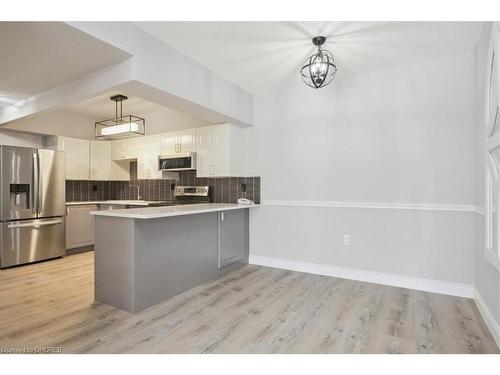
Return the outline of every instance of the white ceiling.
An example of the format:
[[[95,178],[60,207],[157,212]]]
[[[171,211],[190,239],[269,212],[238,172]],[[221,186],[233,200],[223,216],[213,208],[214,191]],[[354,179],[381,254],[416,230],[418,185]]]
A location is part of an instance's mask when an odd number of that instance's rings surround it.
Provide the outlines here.
[[[111,96],[119,94],[125,95],[129,98],[123,102],[123,115],[136,114],[162,107],[157,104],[138,97],[129,96],[125,93],[114,91],[75,104],[67,107],[64,109],[80,113],[93,117],[97,120],[103,120],[115,117],[115,102],[109,99]]]
[[[283,80],[293,74],[298,76],[298,69],[303,61],[314,49],[310,39],[316,35],[327,35],[326,48],[332,50],[341,74],[354,74],[400,64],[404,64],[427,59],[434,59],[469,50],[475,47],[484,23],[476,22],[135,22],[137,26],[200,63],[229,81],[252,93],[263,85]]]
[[[13,104],[19,100],[34,95],[110,65],[129,58],[129,54],[115,47],[105,43],[62,22],[0,22],[0,44],[1,48],[0,61],[0,108]]]

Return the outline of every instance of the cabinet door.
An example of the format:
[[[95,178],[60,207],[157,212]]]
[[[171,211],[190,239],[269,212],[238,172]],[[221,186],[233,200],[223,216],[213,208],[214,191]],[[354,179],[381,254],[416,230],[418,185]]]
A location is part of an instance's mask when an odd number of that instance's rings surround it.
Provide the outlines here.
[[[211,152],[212,176],[231,176],[230,163],[230,125],[228,124],[211,126]]]
[[[178,132],[168,132],[170,133],[165,133],[161,134],[161,141],[160,154],[163,155],[168,155],[177,153],[179,148],[178,143],[179,145],[178,138]]]
[[[211,136],[212,134],[211,127],[203,127],[196,129],[196,148],[197,152],[196,157],[196,173],[197,177],[209,177],[213,176],[212,155],[212,145]]]
[[[111,142],[107,141],[90,141],[90,180],[111,180]]]
[[[130,161],[128,160],[112,160],[111,163],[111,177],[110,179],[114,181],[129,181],[130,179]]]
[[[247,209],[242,209],[240,210],[224,211],[218,212],[218,267],[221,268],[245,259],[248,255],[248,216]]]
[[[88,140],[65,137],[58,137],[58,149],[65,152],[66,158],[66,180],[89,180],[89,167],[90,157],[89,153],[90,149]]]
[[[158,173],[154,170],[158,168],[157,164],[159,159],[154,159],[149,156],[139,156],[137,163],[137,179],[154,179],[158,178]]]
[[[126,159],[125,154],[125,147],[124,140],[120,139],[121,140],[115,140],[111,141],[112,153],[112,160],[122,160]]]
[[[186,129],[188,130],[183,130],[179,131],[178,138],[178,144],[179,142],[178,151],[181,152],[185,153],[188,152],[194,152],[196,148],[195,145],[196,144],[195,129]]]
[[[69,249],[93,245],[94,239],[93,216],[89,213],[98,209],[97,205],[84,205],[80,206],[70,206],[67,208],[66,225],[66,249]]]
[[[128,159],[137,159],[141,150],[143,142],[145,137],[138,137],[134,138],[124,139],[125,158]]]
[[[160,153],[161,141],[161,135],[151,135],[141,139],[141,144],[138,155],[137,159],[137,163],[138,169],[137,171],[138,179],[156,179],[161,178],[161,172],[159,172],[158,163],[158,157]]]

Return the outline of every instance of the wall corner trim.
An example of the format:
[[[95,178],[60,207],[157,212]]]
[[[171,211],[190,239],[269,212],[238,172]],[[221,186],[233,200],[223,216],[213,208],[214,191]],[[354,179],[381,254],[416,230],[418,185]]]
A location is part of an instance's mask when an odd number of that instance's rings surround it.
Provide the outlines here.
[[[357,269],[327,265],[316,263],[312,263],[294,260],[275,258],[257,255],[250,255],[249,260],[250,264],[295,271],[342,278],[391,286],[462,297],[471,298],[474,296],[474,287],[471,285],[451,282],[420,278],[409,276],[393,274]]]
[[[474,289],[474,301],[478,309],[493,337],[499,349],[500,349],[500,326],[498,322],[497,322],[477,289]]]

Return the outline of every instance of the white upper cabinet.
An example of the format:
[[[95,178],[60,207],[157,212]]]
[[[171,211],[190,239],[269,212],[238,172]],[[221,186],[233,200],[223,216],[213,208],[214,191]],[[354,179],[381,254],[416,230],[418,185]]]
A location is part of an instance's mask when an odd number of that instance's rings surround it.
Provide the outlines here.
[[[196,148],[195,144],[196,142],[196,130],[194,129],[186,129],[188,130],[183,130],[179,131],[178,138],[178,152],[184,153],[189,152],[194,152]]]
[[[149,136],[148,137],[144,136],[140,137],[137,137],[124,139],[125,151],[125,158],[128,159],[136,159],[138,158],[144,144],[147,143]]]
[[[244,128],[227,123],[223,124],[165,133],[110,141],[90,140],[58,136],[48,137],[48,147],[66,152],[66,180],[130,180],[129,166],[131,160],[137,160],[137,179],[158,179],[163,177],[158,167],[158,156],[196,152],[196,173],[198,177],[245,176],[245,145]]]
[[[169,155],[174,154],[177,152],[178,146],[178,132],[167,132],[169,133],[165,133],[161,134],[161,143],[160,154],[163,155]]]
[[[183,153],[194,152],[196,148],[196,129],[187,129],[173,132],[163,133],[161,136],[161,146],[160,151],[162,155],[169,155],[179,153]]]
[[[138,137],[136,138],[128,138],[115,140],[111,141],[112,147],[112,160],[127,160],[136,159],[138,156],[139,150],[141,146],[142,140],[146,137]]]
[[[90,141],[90,180],[111,180],[111,141]]]
[[[90,161],[90,149],[89,140],[58,136],[56,137],[50,137],[48,143],[50,147],[56,150],[65,152],[66,158],[66,180],[88,180],[90,176],[90,169],[89,165]]]
[[[212,134],[211,127],[201,127],[196,130],[196,173],[197,177],[208,177],[213,176],[214,172],[212,165]]]
[[[130,160],[112,160],[111,163],[111,172],[110,180],[117,181],[126,181],[130,180]]]
[[[137,179],[158,179],[162,177],[158,167],[158,157],[160,153],[161,143],[162,138],[161,135],[152,135],[145,137],[143,137],[140,146],[137,151],[138,152],[137,161]]]
[[[112,147],[112,160],[125,160],[126,158],[126,147],[127,147],[126,143],[126,139],[118,139],[120,140],[115,140],[111,141]]]
[[[231,176],[231,169],[230,140],[231,124],[215,125],[211,127],[212,134],[211,137],[211,153],[212,171],[214,176]]]
[[[245,146],[244,129],[228,123],[213,126],[203,127],[196,129],[196,143],[195,143],[197,154],[197,177],[213,177],[236,176],[245,176],[244,159]]]

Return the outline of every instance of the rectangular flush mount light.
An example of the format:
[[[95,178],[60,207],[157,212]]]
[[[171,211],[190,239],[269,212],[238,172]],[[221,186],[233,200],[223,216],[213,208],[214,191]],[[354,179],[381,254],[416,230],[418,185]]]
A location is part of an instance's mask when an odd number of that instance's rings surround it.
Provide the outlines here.
[[[101,121],[95,123],[95,138],[115,139],[131,137],[145,134],[145,119],[132,115],[128,115],[107,120]]]

